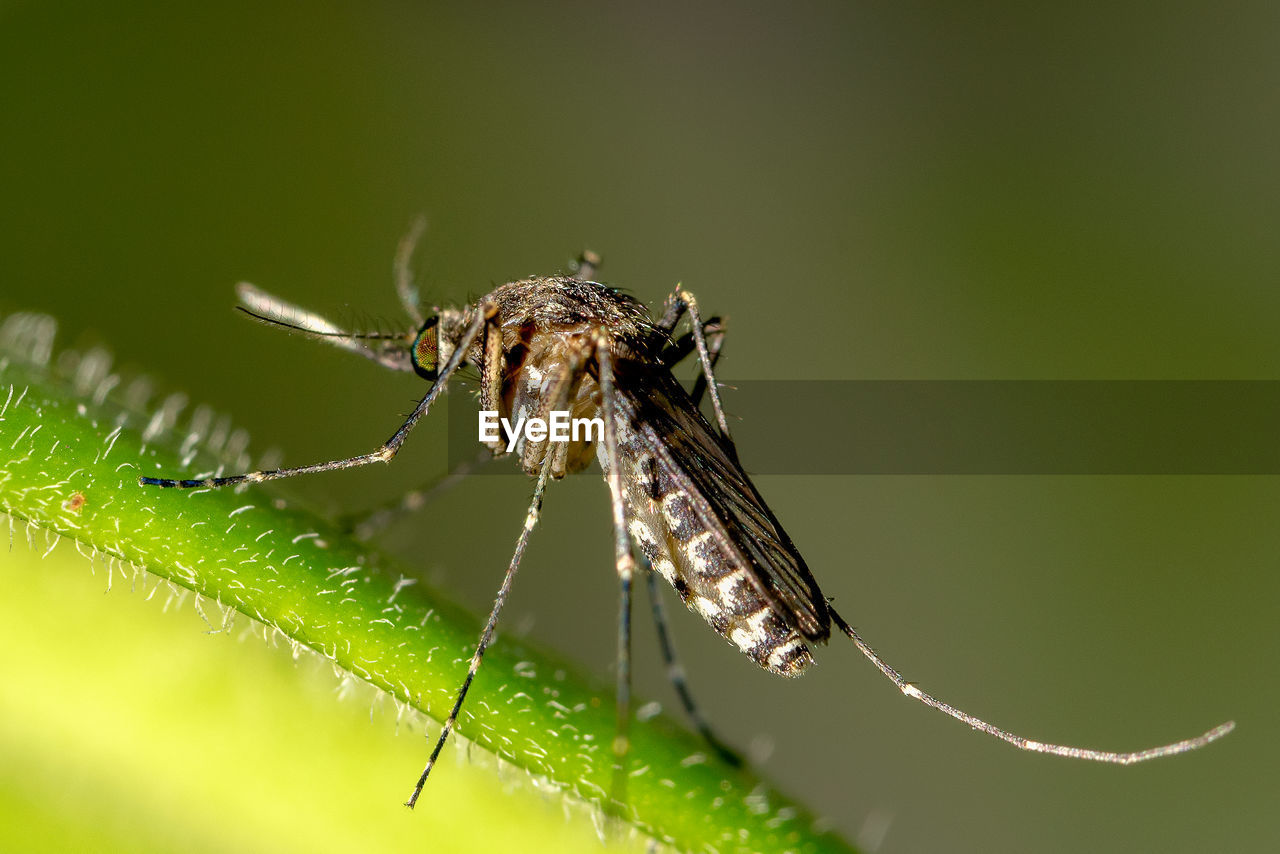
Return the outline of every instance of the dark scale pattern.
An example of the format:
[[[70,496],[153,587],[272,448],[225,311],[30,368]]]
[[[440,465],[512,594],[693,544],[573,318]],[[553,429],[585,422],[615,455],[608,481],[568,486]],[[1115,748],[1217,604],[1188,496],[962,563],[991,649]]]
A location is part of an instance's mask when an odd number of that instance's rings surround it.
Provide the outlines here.
[[[783,676],[797,676],[813,662],[811,652],[796,629],[789,625],[750,582],[744,568],[730,561],[717,543],[711,531],[698,518],[689,500],[661,467],[656,465],[640,437],[622,420],[618,426],[619,456],[624,483],[624,495],[631,537],[654,569],[674,587],[686,605],[761,667]]]

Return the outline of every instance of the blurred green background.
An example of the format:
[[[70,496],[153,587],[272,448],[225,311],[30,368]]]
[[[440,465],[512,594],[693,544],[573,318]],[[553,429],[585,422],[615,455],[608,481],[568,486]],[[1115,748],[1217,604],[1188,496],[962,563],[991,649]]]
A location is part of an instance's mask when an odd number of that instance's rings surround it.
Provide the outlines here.
[[[0,310],[37,309],[58,315],[64,344],[105,343],[124,361],[235,415],[260,448],[279,446],[295,464],[362,452],[385,438],[424,387],[412,378],[255,325],[232,312],[234,282],[245,279],[347,324],[396,328],[390,265],[396,242],[419,212],[431,220],[418,266],[425,293],[438,302],[461,302],[515,276],[559,270],[584,246],[605,255],[603,277],[656,304],[678,280],[732,323],[721,378],[1280,379],[1280,6],[1236,3],[1230,11],[1168,4],[1093,4],[1048,10],[1018,4],[223,4],[197,13],[160,5],[0,4]],[[965,709],[1038,739],[1130,750],[1192,734],[1235,717],[1240,731],[1200,754],[1122,770],[1019,754],[902,698],[846,644],[835,642],[804,680],[769,678],[682,610],[674,631],[705,714],[783,787],[878,851],[1264,851],[1280,846],[1273,806],[1280,794],[1276,606],[1280,603],[1280,480],[1268,477],[762,477],[760,486],[826,590],[875,645],[913,680]],[[333,679],[204,636],[190,611],[122,622],[119,589],[107,598],[82,566],[46,563],[36,579],[19,547],[2,561],[14,619],[0,648],[0,816],[20,824],[33,809],[48,810],[44,847],[67,847],[103,825],[81,800],[59,800],[32,769],[74,767],[58,750],[30,756],[35,744],[62,744],[52,715],[31,708],[76,709],[80,727],[103,740],[124,739],[120,728],[100,726],[100,705],[151,715],[176,731],[154,757],[216,781],[244,779],[233,745],[241,732],[289,723],[290,748],[263,757],[283,786],[295,780],[342,789],[347,773],[322,761],[330,741],[308,738],[309,718],[267,703],[247,717],[191,716],[150,703],[137,679],[157,666],[179,667],[203,645],[223,647],[220,694],[253,695],[261,678],[237,679],[240,667],[327,697]],[[605,487],[597,478],[571,478],[551,493],[504,624],[583,660],[605,679],[612,665],[615,601]],[[385,541],[479,612],[489,603],[514,541],[531,483],[517,476],[473,478]],[[444,466],[444,417],[428,420],[393,466],[288,483],[287,492],[336,512],[385,501]],[[147,798],[113,793],[133,828],[98,844],[128,847],[144,834],[157,850],[280,850],[273,838],[234,836],[232,807],[210,795],[184,803],[188,825],[158,830],[170,814]],[[128,642],[170,652],[86,687],[53,675],[21,680],[25,648],[69,660],[120,631],[157,632]],[[742,459],[775,442],[840,440],[821,412],[796,412],[793,436],[737,428]],[[404,779],[369,798],[369,824],[401,823],[403,844],[431,841],[432,819],[405,820],[395,799]],[[638,620],[637,691],[674,709],[649,630]],[[265,784],[258,811],[283,828],[304,827],[326,808],[296,809],[277,787]],[[334,705],[368,737],[363,710]],[[57,572],[61,589],[42,599],[36,588]],[[332,848],[352,847],[336,830],[320,840]],[[389,750],[420,751],[403,736]]]

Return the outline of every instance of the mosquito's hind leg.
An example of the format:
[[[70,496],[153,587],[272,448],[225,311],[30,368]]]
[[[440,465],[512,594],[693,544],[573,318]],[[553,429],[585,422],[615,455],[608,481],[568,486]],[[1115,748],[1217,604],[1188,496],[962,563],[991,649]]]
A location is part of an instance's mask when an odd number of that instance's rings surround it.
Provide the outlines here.
[[[1047,743],[1030,739],[1000,728],[944,702],[921,690],[888,664],[829,603],[828,609],[832,622],[851,639],[861,653],[906,696],[912,698],[965,724],[973,729],[1007,742],[1020,750],[1119,765],[1128,765],[1196,750],[1230,733],[1235,727],[1234,721],[1228,721],[1198,736],[1138,751],[1122,752]]]

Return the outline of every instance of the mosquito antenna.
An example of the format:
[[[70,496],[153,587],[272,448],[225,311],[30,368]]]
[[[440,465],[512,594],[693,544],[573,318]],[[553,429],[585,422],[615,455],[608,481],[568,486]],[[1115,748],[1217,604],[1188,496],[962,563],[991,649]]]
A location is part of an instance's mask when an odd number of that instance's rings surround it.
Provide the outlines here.
[[[310,328],[304,325],[258,312],[243,306],[235,306],[236,309],[262,322],[305,334],[320,337],[330,337],[344,339],[367,340],[391,340],[404,342],[408,336],[404,333],[362,332],[352,332],[340,330],[329,330]]]
[[[236,287],[241,304],[238,309],[260,321],[326,340],[334,346],[359,354],[394,370],[413,371],[408,345],[410,340],[409,334],[356,333],[343,330],[324,317],[266,292],[249,283],[242,282]],[[381,342],[372,345],[368,342]]]
[[[850,637],[861,653],[898,687],[903,694],[989,735],[1009,743],[1021,750],[1113,764],[1129,765],[1153,759],[1180,754],[1203,747],[1231,732],[1235,726],[1235,721],[1228,721],[1196,737],[1135,752],[1117,752],[1044,743],[1023,737],[997,727],[937,699],[909,682],[878,655],[848,623],[829,605],[828,610],[833,622]]]

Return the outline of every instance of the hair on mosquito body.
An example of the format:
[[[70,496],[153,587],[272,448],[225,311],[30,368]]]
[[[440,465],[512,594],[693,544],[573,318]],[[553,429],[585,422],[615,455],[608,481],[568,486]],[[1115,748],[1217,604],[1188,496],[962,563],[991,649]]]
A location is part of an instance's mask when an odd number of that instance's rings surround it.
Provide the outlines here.
[[[599,256],[585,253],[571,275],[532,277],[503,284],[467,305],[424,312],[408,264],[422,227],[420,222],[401,243],[395,260],[396,290],[412,325],[406,332],[352,333],[320,316],[245,283],[238,287],[242,310],[263,321],[311,335],[395,370],[415,374],[431,386],[388,440],[372,451],[347,458],[291,468],[198,479],[140,478],[142,485],[185,488],[223,487],[356,467],[393,459],[408,435],[463,366],[476,370],[480,409],[517,421],[564,411],[574,417],[603,419],[603,436],[556,441],[526,433],[511,445],[510,454],[535,483],[533,496],[496,598],[452,707],[406,805],[414,806],[453,728],[494,631],[542,506],[547,484],[599,461],[609,490],[614,568],[619,587],[616,683],[615,798],[624,798],[630,717],[631,599],[637,574],[653,589],[659,575],[674,588],[685,605],[763,670],[785,677],[801,676],[813,663],[814,648],[827,644],[834,629],[848,638],[903,694],[1025,751],[1124,765],[1194,750],[1222,737],[1235,726],[1230,721],[1196,737],[1139,751],[1120,752],[1051,744],[1022,737],[944,703],[910,683],[873,650],[825,596],[800,553],[740,464],[714,374],[726,331],[718,317],[703,318],[695,296],[678,286],[656,319],[640,301],[616,288],[594,281]],[[727,761],[739,762],[699,714],[675,657],[657,595],[650,595],[659,643],[673,687],[695,728]],[[676,381],[672,368],[695,357],[699,373],[691,392]],[[482,443],[485,456],[508,456],[508,444],[502,437]],[[382,527],[394,513],[387,510],[358,532],[367,535]],[[427,493],[417,492],[400,509],[423,504]],[[447,477],[441,487],[467,474],[466,464]],[[707,397],[714,419],[705,418],[699,405]],[[687,319],[688,332],[675,331]]]

